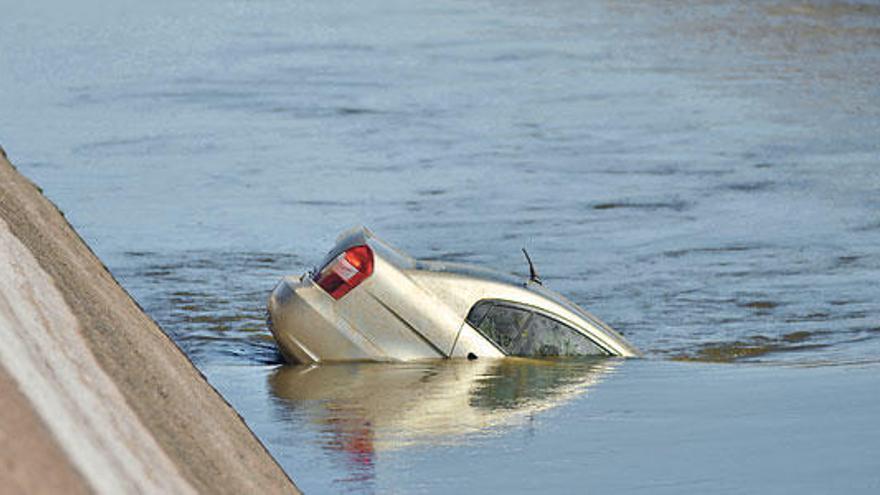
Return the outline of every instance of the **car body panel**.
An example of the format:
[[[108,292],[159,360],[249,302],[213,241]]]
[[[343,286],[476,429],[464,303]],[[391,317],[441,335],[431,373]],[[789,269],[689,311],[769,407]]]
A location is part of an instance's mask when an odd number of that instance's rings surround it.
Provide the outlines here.
[[[373,329],[370,333],[360,332],[373,343],[383,356],[394,356],[402,360],[409,360],[427,358],[435,358],[440,355],[433,347],[431,343],[424,338],[392,309],[382,304],[373,293],[368,292],[368,288],[364,286],[363,290],[354,290],[339,301],[339,312],[355,329]]]
[[[466,264],[416,260],[377,238],[368,230],[362,227],[343,232],[320,266],[324,266],[352,247],[366,245],[373,253],[373,273],[337,301],[312,280],[318,269],[299,278],[285,277],[271,293],[268,303],[271,329],[282,352],[290,361],[302,363],[361,360],[380,361],[404,361],[443,358],[505,357],[505,352],[466,320],[475,303],[486,300],[512,303],[550,317],[589,339],[611,356],[637,356],[639,352],[610,327],[561,296],[533,282],[524,282],[512,276]]]
[[[325,361],[372,360],[382,360],[383,352],[339,314],[331,298],[313,282],[307,278],[300,280],[286,276],[275,288],[269,300],[269,309],[272,329],[295,329],[295,331],[273,331],[274,336],[282,352],[289,361],[305,363]]]
[[[376,304],[383,306],[398,318],[408,323],[413,330],[434,347],[438,356],[445,357],[451,353],[457,332],[450,332],[449,328],[459,329],[462,320],[442,301],[434,294],[415,282],[409,270],[400,270],[376,255],[376,266],[372,283],[363,288],[374,298]],[[362,287],[357,287],[353,292]]]
[[[625,356],[639,356],[638,351],[626,342],[624,338],[595,316],[581,309],[560,295],[532,282],[516,285],[512,285],[503,278],[476,278],[483,270],[468,275],[454,270],[460,267],[453,264],[433,263],[430,270],[412,270],[409,274],[430,291],[438,295],[463,321],[472,307],[481,300],[489,299],[509,301],[534,307],[543,313],[548,314],[568,325],[587,334],[590,338],[614,355]]]

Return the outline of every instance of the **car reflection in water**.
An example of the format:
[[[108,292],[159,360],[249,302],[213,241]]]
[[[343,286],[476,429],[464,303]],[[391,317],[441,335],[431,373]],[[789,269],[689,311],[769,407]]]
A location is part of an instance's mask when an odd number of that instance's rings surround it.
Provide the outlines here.
[[[280,367],[268,380],[275,397],[319,427],[325,448],[345,454],[349,477],[342,481],[362,483],[373,477],[377,452],[405,448],[425,443],[434,445],[460,443],[474,436],[524,424],[538,413],[559,406],[584,394],[617,366],[621,360],[613,358],[543,360],[509,358],[498,360],[457,361],[453,360],[398,364],[356,363]]]

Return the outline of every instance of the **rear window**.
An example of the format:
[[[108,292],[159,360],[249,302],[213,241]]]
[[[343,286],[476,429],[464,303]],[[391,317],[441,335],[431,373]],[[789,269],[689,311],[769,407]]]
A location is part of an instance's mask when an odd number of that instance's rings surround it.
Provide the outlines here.
[[[525,306],[503,301],[486,300],[478,303],[471,309],[467,319],[469,323],[508,355],[528,357],[583,356],[608,354],[585,335],[554,318]]]

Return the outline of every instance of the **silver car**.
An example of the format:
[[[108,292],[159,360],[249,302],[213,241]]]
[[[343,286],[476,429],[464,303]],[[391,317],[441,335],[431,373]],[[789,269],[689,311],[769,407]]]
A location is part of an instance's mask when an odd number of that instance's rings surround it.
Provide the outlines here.
[[[403,361],[444,358],[468,358],[598,356],[638,356],[639,352],[619,334],[597,318],[561,296],[543,287],[533,269],[531,279],[525,282],[513,276],[466,264],[416,260],[379,239],[366,228],[359,227],[342,234],[318,268],[299,277],[287,276],[275,287],[268,300],[269,326],[282,352],[289,361],[302,364],[333,361]]]

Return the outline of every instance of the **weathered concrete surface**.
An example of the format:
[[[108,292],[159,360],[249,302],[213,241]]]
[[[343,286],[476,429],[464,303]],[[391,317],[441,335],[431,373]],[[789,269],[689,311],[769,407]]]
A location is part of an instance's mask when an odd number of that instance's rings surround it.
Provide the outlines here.
[[[58,493],[81,494],[88,493],[88,485],[67,457],[52,435],[39,418],[38,414],[5,371],[0,368],[0,431],[0,479],[3,492],[36,494],[47,493]]]
[[[212,388],[177,347],[139,307],[119,285],[51,203],[9,164],[0,148],[0,374],[0,490],[25,493],[78,492],[127,493],[296,493],[296,488],[230,406]]]

